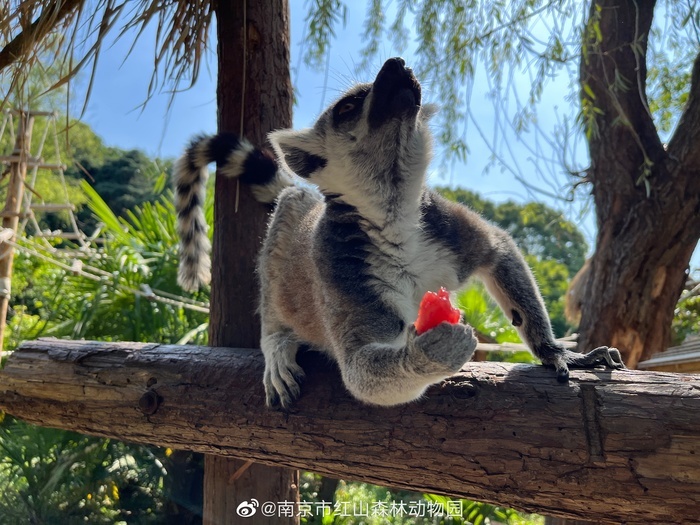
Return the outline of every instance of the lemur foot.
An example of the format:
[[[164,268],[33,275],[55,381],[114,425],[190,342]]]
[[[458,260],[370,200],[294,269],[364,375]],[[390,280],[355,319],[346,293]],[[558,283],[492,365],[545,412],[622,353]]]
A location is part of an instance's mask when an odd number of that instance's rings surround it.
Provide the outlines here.
[[[600,366],[615,370],[619,370],[626,369],[620,353],[618,349],[613,347],[601,346],[587,353],[583,354],[564,349],[558,348],[556,352],[551,352],[549,357],[542,357],[543,364],[554,367],[557,372],[557,378],[559,382],[566,382],[569,378],[569,368],[592,368]]]
[[[438,364],[450,372],[457,372],[471,357],[477,345],[477,340],[474,335],[472,327],[464,324],[451,324],[447,322],[442,322],[437,326],[420,335],[415,337],[414,342],[415,346],[422,351],[431,362]]]
[[[274,359],[266,360],[266,364],[264,376],[264,384],[266,395],[266,405],[272,408],[280,407],[285,409],[292,405],[295,400],[299,397],[301,392],[300,385],[305,378],[305,374],[302,368],[296,363],[295,356],[291,356],[288,352],[276,352]]]

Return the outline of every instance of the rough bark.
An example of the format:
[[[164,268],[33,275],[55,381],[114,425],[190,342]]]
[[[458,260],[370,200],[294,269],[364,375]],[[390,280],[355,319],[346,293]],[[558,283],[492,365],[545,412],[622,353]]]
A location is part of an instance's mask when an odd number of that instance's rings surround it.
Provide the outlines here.
[[[302,354],[300,362],[308,374],[301,398],[289,414],[265,409],[262,383],[263,360],[260,351],[144,344],[39,340],[26,344],[10,358],[0,377],[0,408],[33,423],[126,440],[251,459],[265,463],[312,470],[325,475],[426,492],[449,494],[547,514],[625,523],[700,523],[700,376],[638,371],[574,371],[569,385],[558,384],[552,371],[541,367],[495,363],[470,363],[460,374],[431,389],[423,401],[395,408],[365,407],[348,396],[334,367],[315,353]]]
[[[589,279],[584,290],[579,342],[582,349],[605,344],[620,347],[628,366],[634,367],[638,361],[666,348],[670,340],[670,330],[674,309],[685,281],[688,264],[700,234],[700,103],[698,99],[700,84],[697,60],[691,88],[691,97],[677,130],[665,150],[648,109],[646,94],[646,50],[655,4],[653,0],[630,2],[618,0],[600,0],[591,2],[589,25],[599,24],[600,32],[589,31],[581,66],[581,82],[595,97],[582,88],[582,97],[601,110],[588,132],[591,166],[588,174],[592,183],[598,223],[598,236]],[[623,79],[627,86],[614,88],[616,79]],[[602,40],[595,43],[595,33],[602,35]]]
[[[595,524],[600,522],[594,522],[583,520],[575,520],[563,518],[547,517],[545,519],[545,525],[590,525]]]
[[[267,135],[271,130],[292,127],[292,88],[289,73],[289,12],[286,0],[259,2],[249,0],[244,15],[242,2],[218,2],[216,10],[219,45],[218,52],[219,69],[217,95],[219,131],[227,131],[242,134],[254,144],[262,146],[266,143]],[[269,207],[255,201],[248,187],[222,176],[216,178],[211,303],[211,320],[210,341],[211,346],[259,348],[260,326],[255,311],[257,305],[258,287],[255,277],[256,255],[266,228]],[[244,16],[247,21],[247,39],[244,45],[242,26]]]
[[[289,75],[289,14],[287,0],[260,1],[217,2],[218,72],[217,98],[219,131],[231,131],[244,135],[255,144],[264,145],[268,131],[291,126],[291,83]],[[215,193],[215,226],[214,230],[211,305],[209,339],[212,346],[245,347],[253,348],[259,345],[260,324],[255,314],[258,292],[255,276],[255,263],[259,246],[266,227],[268,209],[254,200],[248,188],[224,177],[217,177]],[[298,471],[208,454],[205,458],[204,502],[204,523],[217,525],[238,522],[236,510],[241,503],[252,500],[294,501],[298,499]],[[258,513],[249,523],[298,523],[298,518],[265,518]]]

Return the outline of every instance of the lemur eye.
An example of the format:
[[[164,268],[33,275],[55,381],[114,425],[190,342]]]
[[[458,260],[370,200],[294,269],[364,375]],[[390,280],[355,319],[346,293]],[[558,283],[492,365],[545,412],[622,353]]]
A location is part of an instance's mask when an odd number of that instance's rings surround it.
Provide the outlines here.
[[[364,101],[369,91],[369,87],[365,90],[362,90],[352,95],[347,96],[339,101],[333,108],[332,115],[334,125],[338,126],[352,121],[358,117],[361,113]]]
[[[342,115],[346,113],[350,112],[355,109],[356,105],[351,102],[347,102],[342,105],[338,111],[338,115]]]

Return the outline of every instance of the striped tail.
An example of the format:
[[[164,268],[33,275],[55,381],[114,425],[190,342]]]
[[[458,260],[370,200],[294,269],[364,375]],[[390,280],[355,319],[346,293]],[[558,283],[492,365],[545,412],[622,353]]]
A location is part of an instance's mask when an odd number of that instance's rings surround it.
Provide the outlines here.
[[[203,207],[209,164],[216,161],[220,173],[227,177],[238,178],[244,183],[251,185],[255,198],[261,202],[273,202],[284,188],[293,184],[291,176],[279,169],[274,158],[255,148],[246,140],[230,133],[222,133],[214,136],[200,136],[193,139],[186,151],[176,162],[173,169],[173,181],[175,188],[175,205],[177,213],[177,228],[180,241],[178,282],[184,290],[195,290],[203,284],[209,283],[211,270],[210,253],[211,249]]]

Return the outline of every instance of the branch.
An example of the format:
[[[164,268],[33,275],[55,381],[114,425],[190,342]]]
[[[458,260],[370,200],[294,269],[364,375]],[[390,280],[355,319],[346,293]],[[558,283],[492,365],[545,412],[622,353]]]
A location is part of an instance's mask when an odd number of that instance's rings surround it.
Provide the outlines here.
[[[629,192],[635,192],[636,175],[643,174],[646,179],[649,175],[643,171],[665,159],[666,155],[648,106],[646,91],[648,37],[652,26],[655,0],[640,0],[629,2],[620,2],[616,0],[594,0],[591,4],[589,18],[585,29],[580,73],[581,93],[583,104],[583,118],[587,126],[593,169],[589,173],[595,185],[602,185],[612,191],[611,184],[615,184],[617,193],[622,186]],[[615,173],[627,173],[631,175],[624,182],[616,180]],[[616,168],[610,165],[611,158]]]
[[[678,162],[682,169],[689,169],[695,172],[700,171],[700,53],[695,58],[692,71],[688,101],[674,133],[668,145],[668,154]]]
[[[310,470],[336,478],[353,479],[418,491],[438,493],[497,503],[539,513],[627,523],[699,523],[700,475],[700,376],[632,371],[574,371],[569,385],[558,384],[552,371],[541,367],[495,363],[471,363],[461,373],[431,389],[423,401],[394,408],[367,407],[348,397],[337,372],[318,354],[306,353],[299,356],[308,378],[301,398],[289,414],[265,409],[261,381],[264,365],[260,351],[186,346],[56,340],[30,341],[12,355],[0,377],[0,408],[33,423],[135,442],[154,444]]]
[[[53,0],[43,9],[41,15],[26,29],[19,34],[0,51],[0,71],[25,56],[36,42],[40,41],[46,37],[66,16],[70,14],[84,2],[84,0]]]

